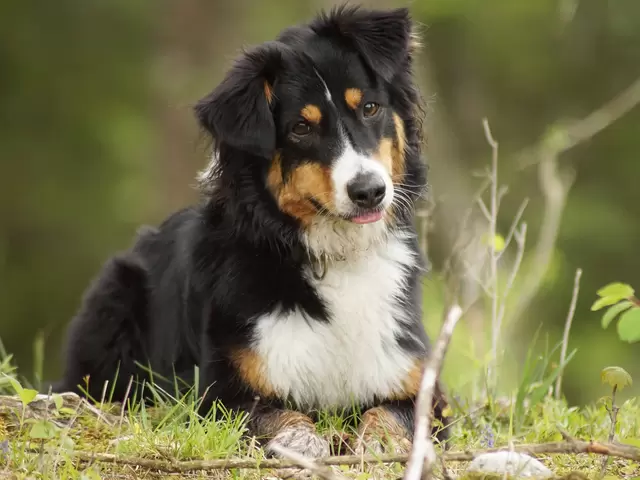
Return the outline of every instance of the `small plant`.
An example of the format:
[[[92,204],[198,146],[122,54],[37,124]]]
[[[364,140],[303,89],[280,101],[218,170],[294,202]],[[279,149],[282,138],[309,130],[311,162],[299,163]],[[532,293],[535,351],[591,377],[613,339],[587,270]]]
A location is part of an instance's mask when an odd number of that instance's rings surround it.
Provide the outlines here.
[[[597,291],[598,298],[591,307],[591,311],[597,311],[602,309],[608,307],[602,318],[602,328],[606,330],[612,321],[619,317],[617,328],[618,335],[620,340],[631,343],[640,341],[640,300],[636,298],[634,289],[629,285],[622,283],[610,283]]]
[[[619,409],[619,407],[615,404],[617,390],[621,390],[625,387],[632,384],[632,376],[622,368],[615,366],[603,368],[601,375],[601,379],[602,383],[607,383],[612,386],[611,406],[605,406],[610,417],[611,425],[608,441],[611,444],[614,440]],[[607,455],[603,459],[601,470],[601,477],[604,476],[609,458]]]

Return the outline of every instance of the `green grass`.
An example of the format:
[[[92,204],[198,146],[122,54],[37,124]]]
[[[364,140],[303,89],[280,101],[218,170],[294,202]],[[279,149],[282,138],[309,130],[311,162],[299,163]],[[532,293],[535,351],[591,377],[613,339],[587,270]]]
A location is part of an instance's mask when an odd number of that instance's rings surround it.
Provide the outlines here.
[[[31,420],[19,421],[23,412],[0,408],[0,479],[48,479],[219,478],[278,478],[273,471],[253,469],[167,475],[139,468],[102,463],[81,463],[73,460],[72,451],[85,451],[167,461],[206,460],[237,458],[255,459],[256,466],[265,454],[256,442],[245,436],[244,419],[216,405],[207,421],[198,421],[196,396],[191,392],[179,398],[148,385],[154,394],[155,404],[151,408],[135,401],[136,393],[132,391],[130,409],[96,399],[93,403],[103,412],[104,420],[91,413],[80,413],[56,406],[51,418],[45,416],[37,427]],[[480,449],[518,444],[561,441],[560,428],[579,439],[607,441],[611,424],[604,399],[594,399],[592,404],[578,408],[552,398],[550,392],[559,370],[557,360],[559,348],[537,334],[520,361],[502,360],[504,376],[511,380],[502,384],[500,398],[480,393],[484,384],[486,361],[474,353],[475,346],[465,325],[461,324],[452,343],[445,365],[444,374],[451,401],[451,415],[454,420],[449,446],[452,451]],[[616,433],[616,441],[640,446],[640,399],[624,398],[624,391],[618,394],[619,410]],[[539,458],[559,476],[578,471],[590,478],[597,478],[603,458],[591,455],[547,455]],[[372,478],[402,478],[403,465],[393,464],[370,467],[333,467],[344,476],[360,480]],[[336,414],[325,413],[319,418],[318,429],[337,449],[350,428],[348,419]],[[23,378],[19,378],[15,366],[0,344],[0,395],[14,395],[16,388],[9,379],[17,379],[27,388],[30,384]],[[608,475],[617,478],[640,477],[640,464],[624,460],[613,460],[606,471]],[[450,463],[446,468],[454,477],[463,474],[466,464]],[[47,429],[47,421],[67,419],[65,427]],[[610,387],[602,385],[602,395],[610,394]],[[36,369],[33,374],[39,378],[40,370]]]
[[[205,422],[197,422],[197,405],[192,395],[171,402],[166,395],[159,395],[155,407],[135,405],[122,416],[120,406],[101,405],[108,418],[104,421],[87,414],[76,417],[69,427],[62,428],[46,439],[32,438],[32,424],[19,425],[0,410],[0,438],[7,438],[3,448],[7,451],[0,463],[0,478],[32,479],[47,479],[150,478],[151,472],[126,466],[116,466],[108,464],[79,464],[71,460],[72,449],[170,461],[219,459],[245,457],[254,458],[257,462],[265,456],[256,443],[244,437],[243,418],[234,415],[220,407],[214,408],[211,419]],[[526,408],[520,423],[514,422],[517,393],[513,393],[514,402],[488,402],[484,405],[469,406],[460,401],[451,413],[455,418],[451,440],[451,450],[479,449],[501,445],[558,441],[562,439],[558,427],[581,439],[606,440],[611,425],[603,401],[584,408],[570,408],[563,402],[544,396]],[[582,455],[552,455],[540,459],[560,476],[577,470],[594,479],[600,467],[601,457]],[[640,402],[633,398],[621,402],[616,439],[624,443],[640,444]],[[349,478],[399,478],[402,473],[402,465],[385,465],[366,470],[356,467],[334,467]],[[613,461],[607,473],[620,478],[630,478],[640,475],[640,465],[627,461]],[[345,430],[345,418],[326,414],[319,423],[319,430],[326,435],[337,436]],[[264,478],[273,475],[273,471],[248,470],[210,472],[208,478]],[[447,467],[452,474],[459,475],[464,471],[465,464],[451,463]],[[205,478],[193,473],[159,478]]]

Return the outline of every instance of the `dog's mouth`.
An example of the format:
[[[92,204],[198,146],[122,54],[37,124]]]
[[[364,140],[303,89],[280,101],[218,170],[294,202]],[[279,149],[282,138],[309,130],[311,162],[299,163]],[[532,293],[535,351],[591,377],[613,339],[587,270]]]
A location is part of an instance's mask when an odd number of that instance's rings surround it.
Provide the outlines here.
[[[357,224],[367,224],[376,222],[382,219],[383,213],[380,209],[375,211],[367,212],[349,218],[350,221]]]
[[[384,208],[380,207],[373,209],[361,209],[349,214],[341,214],[330,210],[324,206],[319,201],[312,197],[307,198],[317,211],[319,215],[339,219],[353,223],[362,225],[367,224],[374,223],[381,220],[384,216]]]

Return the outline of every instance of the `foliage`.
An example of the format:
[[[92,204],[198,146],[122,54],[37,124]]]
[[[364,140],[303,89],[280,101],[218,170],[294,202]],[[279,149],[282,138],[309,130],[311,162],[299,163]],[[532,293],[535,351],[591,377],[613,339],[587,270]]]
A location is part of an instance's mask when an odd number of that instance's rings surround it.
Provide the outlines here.
[[[602,328],[606,329],[612,321],[618,318],[617,330],[620,340],[631,343],[640,341],[640,301],[634,296],[635,292],[631,286],[621,283],[610,283],[596,292],[600,298],[593,303],[591,310],[596,311],[609,307],[602,318]]]

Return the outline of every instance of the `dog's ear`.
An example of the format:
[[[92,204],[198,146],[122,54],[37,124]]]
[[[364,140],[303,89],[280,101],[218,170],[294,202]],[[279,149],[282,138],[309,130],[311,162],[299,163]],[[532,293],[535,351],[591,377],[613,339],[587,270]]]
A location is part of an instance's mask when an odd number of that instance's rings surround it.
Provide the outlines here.
[[[218,144],[224,143],[260,156],[270,158],[276,146],[276,130],[272,110],[275,100],[273,92],[274,84],[284,67],[286,46],[279,42],[267,42],[244,53],[235,63],[218,86],[207,96],[199,101],[195,107],[195,113],[200,125],[212,135]]]
[[[401,8],[389,10],[368,10],[357,7],[343,5],[332,10],[327,14],[323,15],[311,25],[312,29],[322,36],[338,36],[345,40],[361,54],[372,70],[379,74],[385,81],[390,81],[409,56],[415,44],[415,39],[412,30],[413,25],[407,8]]]

